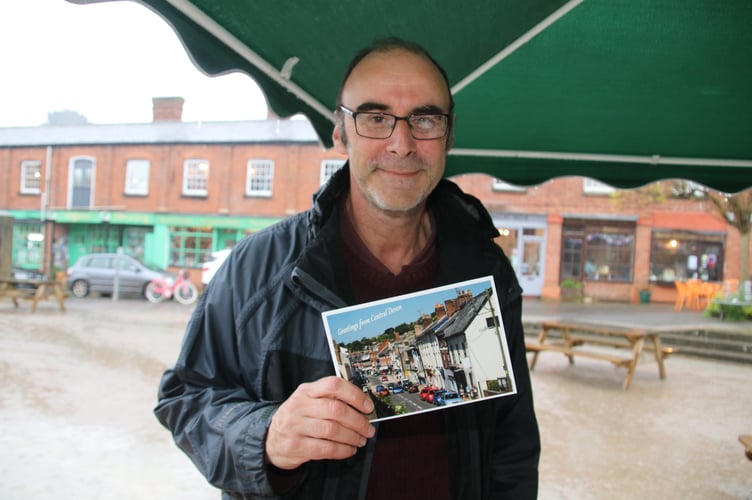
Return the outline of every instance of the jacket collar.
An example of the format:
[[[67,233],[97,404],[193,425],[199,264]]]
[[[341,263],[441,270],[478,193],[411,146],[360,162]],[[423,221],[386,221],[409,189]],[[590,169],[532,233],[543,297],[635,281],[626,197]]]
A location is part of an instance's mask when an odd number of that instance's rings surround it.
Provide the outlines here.
[[[459,210],[462,215],[468,216],[476,222],[476,227],[480,229],[483,235],[488,238],[493,238],[499,235],[488,212],[478,199],[464,192],[454,183],[444,178],[439,183],[429,197],[428,204],[431,210],[451,211]],[[313,196],[313,204],[308,216],[308,235],[309,242],[318,236],[324,223],[330,216],[339,199],[347,193],[350,187],[349,160],[331,176],[327,183],[318,190]]]

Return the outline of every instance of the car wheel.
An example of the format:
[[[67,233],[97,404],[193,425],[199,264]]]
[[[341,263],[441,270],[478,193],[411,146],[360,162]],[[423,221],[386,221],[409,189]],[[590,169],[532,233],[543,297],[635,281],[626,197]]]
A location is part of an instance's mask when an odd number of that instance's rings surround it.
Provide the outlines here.
[[[89,294],[90,286],[88,282],[84,280],[76,280],[71,287],[71,291],[74,296],[78,298],[84,298]]]

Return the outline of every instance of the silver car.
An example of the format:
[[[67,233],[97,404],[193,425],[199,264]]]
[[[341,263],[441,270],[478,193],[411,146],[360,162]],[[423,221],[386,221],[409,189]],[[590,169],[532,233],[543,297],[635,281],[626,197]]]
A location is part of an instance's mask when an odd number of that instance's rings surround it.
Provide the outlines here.
[[[97,292],[103,294],[113,294],[116,279],[118,283],[118,294],[125,293],[135,293],[143,295],[147,285],[152,279],[159,278],[175,279],[173,275],[162,269],[147,265],[135,258],[127,255],[109,253],[86,254],[79,258],[76,263],[67,270],[67,285],[73,295],[80,298],[85,297],[91,292]]]

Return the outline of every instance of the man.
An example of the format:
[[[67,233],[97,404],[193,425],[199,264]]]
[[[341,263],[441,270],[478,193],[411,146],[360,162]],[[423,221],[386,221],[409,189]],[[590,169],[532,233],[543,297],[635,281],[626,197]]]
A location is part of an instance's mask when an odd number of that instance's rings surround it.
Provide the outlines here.
[[[349,161],[314,198],[313,208],[240,242],[204,294],[188,326],[184,345],[176,366],[163,376],[156,415],[211,483],[222,489],[227,498],[375,499],[384,498],[478,499],[485,498],[536,498],[539,444],[521,323],[521,291],[507,258],[493,240],[498,234],[482,204],[443,178],[446,155],[452,144],[453,103],[445,73],[421,47],[392,38],[360,52],[351,63],[340,90],[333,139],[337,150],[348,155]],[[335,376],[321,317],[322,311],[489,275],[495,278],[518,391],[516,395],[380,422],[378,430],[365,416],[374,409],[370,399],[358,387]]]

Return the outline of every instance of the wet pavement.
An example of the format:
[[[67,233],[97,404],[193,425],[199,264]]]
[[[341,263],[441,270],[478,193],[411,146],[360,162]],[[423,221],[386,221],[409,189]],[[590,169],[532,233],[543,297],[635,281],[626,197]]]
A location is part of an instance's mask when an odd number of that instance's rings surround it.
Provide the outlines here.
[[[152,415],[158,381],[163,370],[175,361],[191,307],[169,302],[155,305],[142,300],[67,299],[67,312],[61,313],[51,301],[42,303],[33,315],[26,301],[16,310],[9,301],[0,303],[0,429],[0,470],[1,498],[9,500],[51,497],[65,499],[219,499],[219,493],[208,485]],[[637,367],[630,390],[621,389],[625,370],[596,360],[580,359],[571,367],[563,355],[543,353],[532,376],[542,440],[540,499],[752,499],[752,462],[746,459],[737,435],[752,433],[752,366],[673,355],[666,360],[667,378],[660,381],[655,363],[647,359]],[[524,306],[526,321],[566,317],[618,324],[695,324],[709,321],[698,313],[674,313],[669,306],[610,304],[568,306],[531,301]],[[749,329],[750,322],[721,327]]]

